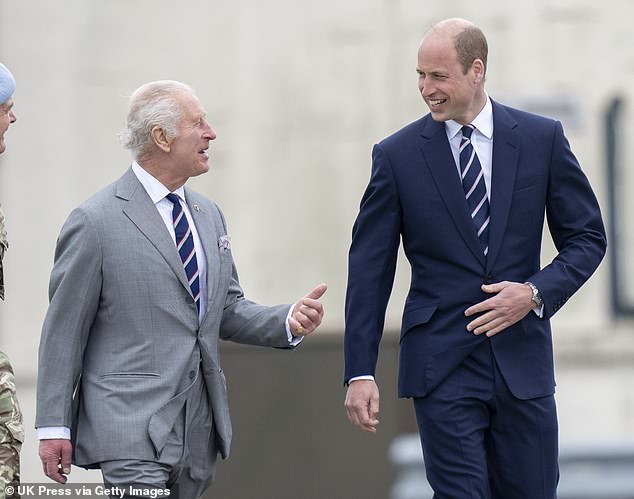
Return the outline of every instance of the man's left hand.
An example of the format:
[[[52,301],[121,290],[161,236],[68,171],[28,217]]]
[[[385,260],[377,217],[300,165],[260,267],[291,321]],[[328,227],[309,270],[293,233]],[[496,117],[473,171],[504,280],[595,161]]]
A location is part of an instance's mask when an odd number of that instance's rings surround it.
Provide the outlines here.
[[[326,292],[327,288],[326,284],[321,284],[312,291],[301,299],[296,303],[288,320],[291,333],[294,337],[305,336],[313,332],[321,323],[324,314],[323,305],[317,300]]]
[[[532,290],[528,285],[516,282],[503,281],[503,282],[482,285],[481,289],[486,293],[494,294],[494,296],[468,308],[464,313],[468,317],[477,314],[481,314],[467,325],[467,330],[477,335],[485,333],[489,338],[516,323],[526,316],[535,306],[532,297]]]

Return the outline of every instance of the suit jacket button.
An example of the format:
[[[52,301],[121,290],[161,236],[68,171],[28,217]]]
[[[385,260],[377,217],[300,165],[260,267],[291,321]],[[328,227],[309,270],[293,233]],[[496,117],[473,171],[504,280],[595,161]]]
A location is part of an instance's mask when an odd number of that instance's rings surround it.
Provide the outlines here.
[[[190,377],[188,378],[193,380],[196,374],[197,373],[193,370],[191,370],[188,375]]]

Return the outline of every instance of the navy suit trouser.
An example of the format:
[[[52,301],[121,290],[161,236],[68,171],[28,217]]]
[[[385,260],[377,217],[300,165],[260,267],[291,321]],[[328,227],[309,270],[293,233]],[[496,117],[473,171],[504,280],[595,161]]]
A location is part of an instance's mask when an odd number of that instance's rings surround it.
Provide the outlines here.
[[[558,463],[558,427],[554,395],[522,401],[516,397],[509,390],[498,367],[491,349],[490,340],[486,339],[436,388],[426,396],[414,398],[417,422],[421,439],[427,476],[437,499],[556,499],[556,489],[559,476]]]

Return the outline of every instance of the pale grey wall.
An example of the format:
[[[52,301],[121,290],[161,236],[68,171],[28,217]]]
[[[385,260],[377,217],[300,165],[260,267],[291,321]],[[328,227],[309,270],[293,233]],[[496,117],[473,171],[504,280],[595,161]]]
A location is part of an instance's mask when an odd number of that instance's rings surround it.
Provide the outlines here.
[[[560,115],[575,150],[605,207],[606,185],[601,116],[614,93],[632,97],[634,80],[631,21],[634,5],[629,0],[536,2],[383,0],[250,0],[222,1],[112,0],[0,0],[0,58],[19,80],[15,98],[18,121],[7,133],[8,151],[0,157],[0,199],[7,216],[11,247],[6,259],[8,298],[0,308],[0,345],[13,359],[29,413],[33,411],[32,390],[40,325],[46,309],[46,290],[57,232],[71,209],[123,172],[130,160],[116,139],[124,120],[127,96],[145,81],[166,78],[183,80],[196,88],[219,138],[211,145],[211,173],[191,181],[191,186],[217,200],[227,216],[242,283],[251,297],[268,304],[293,300],[321,281],[329,283],[323,334],[341,335],[347,250],[358,203],[368,178],[371,144],[426,112],[416,88],[415,63],[417,45],[426,28],[443,17],[468,17],[484,29],[490,41],[488,89],[492,98],[548,112],[564,101],[572,112]],[[613,437],[634,436],[634,393],[627,389],[634,349],[632,323],[612,319],[608,305],[608,267],[604,264],[589,284],[554,319],[558,347],[574,368],[561,370],[562,437],[579,438],[597,433]],[[579,407],[583,385],[577,382],[575,360],[590,352],[607,361],[595,378],[614,388],[600,393],[603,402]],[[388,330],[397,329],[409,273],[401,264],[387,320]],[[25,469],[25,480],[40,480],[39,468]],[[33,433],[24,454],[34,454]],[[578,416],[581,409],[593,416],[586,421]],[[611,364],[621,369],[621,375],[606,368]]]

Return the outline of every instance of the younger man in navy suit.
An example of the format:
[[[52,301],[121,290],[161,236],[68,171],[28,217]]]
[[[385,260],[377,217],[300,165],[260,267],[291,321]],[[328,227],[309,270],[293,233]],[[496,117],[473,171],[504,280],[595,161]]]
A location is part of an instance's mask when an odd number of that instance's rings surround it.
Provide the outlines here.
[[[372,174],[353,230],[346,304],[345,358],[348,389],[345,405],[350,421],[368,432],[376,431],[380,395],[374,377],[386,306],[391,292],[400,239],[412,269],[412,280],[403,315],[400,345],[399,396],[413,398],[429,481],[437,498],[477,498],[532,499],[556,497],[558,444],[550,319],[592,274],[605,254],[606,238],[598,202],[568,143],[559,122],[503,106],[490,99],[484,89],[488,47],[483,31],[464,19],[448,19],[434,26],[425,36],[418,51],[419,90],[431,112],[374,146]],[[544,214],[558,255],[542,269],[540,258]]]

